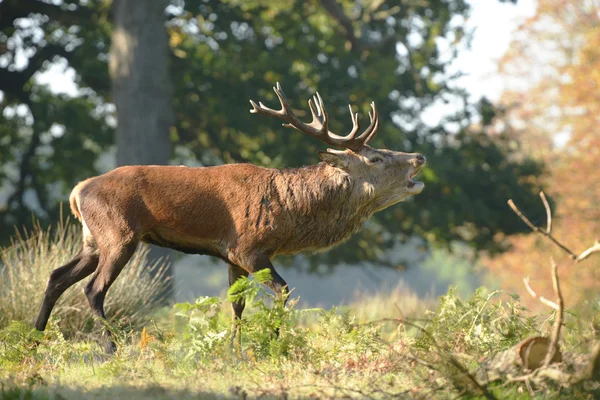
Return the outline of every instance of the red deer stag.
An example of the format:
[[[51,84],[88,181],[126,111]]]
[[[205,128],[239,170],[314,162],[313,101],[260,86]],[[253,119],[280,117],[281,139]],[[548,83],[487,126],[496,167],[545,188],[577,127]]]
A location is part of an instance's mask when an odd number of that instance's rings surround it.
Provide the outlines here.
[[[133,254],[139,242],[149,243],[189,253],[216,256],[229,264],[229,285],[241,277],[266,268],[270,270],[272,279],[267,286],[279,294],[285,293],[288,284],[274,269],[271,259],[278,254],[292,254],[304,251],[324,250],[347,240],[373,214],[422,191],[425,185],[412,179],[425,163],[425,157],[419,154],[374,149],[366,144],[378,132],[379,118],[375,105],[371,102],[370,125],[359,135],[358,114],[351,113],[353,128],[347,136],[340,136],[328,130],[329,117],[318,93],[308,102],[313,120],[309,123],[302,123],[289,106],[281,87],[278,83],[274,90],[283,108],[275,110],[251,101],[253,113],[276,117],[286,122],[285,127],[292,127],[329,145],[344,149],[320,151],[321,163],[306,167],[280,170],[247,164],[238,164],[193,168],[182,166],[125,166],[81,182],[71,191],[70,202],[71,210],[83,226],[83,248],[71,261],[51,273],[36,325],[37,330],[44,330],[55,303],[67,288],[91,274],[85,292],[94,313],[104,319],[104,301],[107,292]],[[241,318],[245,304],[233,304],[234,320]],[[108,332],[106,351],[116,350]]]

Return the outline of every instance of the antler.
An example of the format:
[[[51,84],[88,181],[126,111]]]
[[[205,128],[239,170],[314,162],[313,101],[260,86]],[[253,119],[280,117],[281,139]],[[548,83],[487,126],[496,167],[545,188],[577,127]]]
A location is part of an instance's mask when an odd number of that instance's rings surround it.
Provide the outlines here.
[[[374,103],[375,102],[371,102],[372,111],[369,112],[370,124],[365,131],[356,137],[359,127],[358,113],[353,113],[350,104],[349,106],[353,127],[350,133],[345,136],[338,135],[328,130],[328,124],[329,118],[324,106],[323,101],[318,92],[308,102],[312,117],[311,123],[304,123],[298,119],[290,107],[279,83],[273,89],[280,101],[282,107],[281,110],[276,110],[266,107],[261,101],[257,105],[254,101],[250,100],[253,109],[249,112],[271,116],[281,119],[288,122],[282,126],[294,128],[308,135],[316,138],[327,144],[337,147],[350,149],[354,151],[358,151],[368,143],[377,133],[379,126],[379,116]]]

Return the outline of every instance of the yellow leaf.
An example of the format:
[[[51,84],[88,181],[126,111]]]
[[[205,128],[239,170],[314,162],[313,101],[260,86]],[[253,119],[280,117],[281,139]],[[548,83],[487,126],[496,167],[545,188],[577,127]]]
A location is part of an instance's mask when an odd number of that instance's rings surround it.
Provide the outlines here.
[[[150,342],[154,340],[154,339],[147,331],[145,327],[144,327],[142,331],[139,346],[141,350],[143,350],[147,347]]]

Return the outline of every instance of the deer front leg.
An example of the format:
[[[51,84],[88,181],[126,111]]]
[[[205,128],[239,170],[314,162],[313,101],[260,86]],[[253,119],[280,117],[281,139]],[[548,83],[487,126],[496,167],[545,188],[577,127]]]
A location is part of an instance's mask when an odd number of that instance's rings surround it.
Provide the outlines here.
[[[284,301],[284,306],[287,301],[288,293],[288,285],[286,281],[278,274],[268,257],[264,256],[260,256],[253,262],[249,269],[249,272],[252,273],[266,269],[270,271],[271,276],[271,280],[265,283],[265,285],[275,292],[278,297]]]
[[[266,269],[270,270],[271,280],[265,283],[265,285],[276,293],[277,297],[283,301],[283,305],[285,306],[288,296],[288,286],[286,281],[277,273],[268,257],[265,255],[241,255],[238,253],[234,255],[231,253],[229,259],[244,270],[246,274],[251,274]],[[240,317],[245,305],[238,304],[234,304],[234,318],[237,312]],[[232,281],[231,268],[230,266],[230,285],[236,280]],[[278,337],[279,334],[279,329],[276,329],[275,332]],[[233,347],[233,337],[231,344]],[[234,268],[234,277],[236,272]],[[234,322],[239,322],[234,319]]]
[[[250,273],[252,273],[266,269],[270,271],[271,276],[271,280],[265,283],[265,285],[275,292],[279,300],[283,301],[283,305],[287,304],[288,295],[289,295],[287,282],[278,274],[271,262],[267,256],[261,256],[256,258],[253,263],[249,267]],[[276,328],[275,333],[279,337],[279,328]]]
[[[242,298],[242,300],[232,303],[233,314],[232,329],[230,347],[233,350],[236,337],[237,335],[238,343],[238,348],[241,352],[241,322],[242,314],[244,310],[245,306],[245,302]],[[241,276],[246,277],[250,274],[245,270],[238,266],[233,264],[229,264],[229,284],[230,288]]]

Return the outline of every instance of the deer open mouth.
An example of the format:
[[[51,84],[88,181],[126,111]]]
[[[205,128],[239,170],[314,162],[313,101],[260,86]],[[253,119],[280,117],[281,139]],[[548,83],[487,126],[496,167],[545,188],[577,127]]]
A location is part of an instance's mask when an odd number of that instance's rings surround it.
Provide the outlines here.
[[[422,167],[424,165],[419,165],[421,166],[415,167],[413,171],[409,173],[407,180],[407,186],[408,188],[412,188],[416,185],[418,184],[422,184],[422,182],[416,181],[413,179],[418,173]]]

